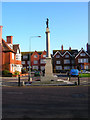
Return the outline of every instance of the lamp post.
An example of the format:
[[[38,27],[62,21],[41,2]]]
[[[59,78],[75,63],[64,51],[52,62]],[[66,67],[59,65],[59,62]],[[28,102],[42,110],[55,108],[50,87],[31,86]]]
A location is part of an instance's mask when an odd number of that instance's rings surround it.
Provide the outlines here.
[[[32,82],[31,73],[31,53],[30,51],[29,54],[29,75],[28,82]],[[31,51],[31,39],[37,37],[41,38],[40,37],[42,36],[31,36],[29,40],[29,50]]]

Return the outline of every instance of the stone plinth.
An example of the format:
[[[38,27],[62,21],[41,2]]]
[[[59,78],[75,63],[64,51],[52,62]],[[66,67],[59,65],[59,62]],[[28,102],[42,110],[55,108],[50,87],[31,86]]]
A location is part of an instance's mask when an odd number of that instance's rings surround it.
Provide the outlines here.
[[[45,81],[58,80],[56,79],[58,78],[53,76],[52,67],[52,59],[50,58],[46,58],[45,73],[45,76],[42,76],[41,79],[42,82]]]
[[[52,59],[48,57],[46,59],[45,72],[45,76],[53,76],[52,69]]]
[[[56,81],[57,79],[57,77],[51,76],[41,76],[41,82],[44,82],[47,81],[45,82],[53,80]]]

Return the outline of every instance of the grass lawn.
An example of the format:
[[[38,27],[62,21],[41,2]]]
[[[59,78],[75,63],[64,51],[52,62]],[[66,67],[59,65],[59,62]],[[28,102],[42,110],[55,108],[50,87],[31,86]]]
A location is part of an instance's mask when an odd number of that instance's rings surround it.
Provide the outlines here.
[[[90,77],[90,73],[83,73],[78,75],[81,77]]]

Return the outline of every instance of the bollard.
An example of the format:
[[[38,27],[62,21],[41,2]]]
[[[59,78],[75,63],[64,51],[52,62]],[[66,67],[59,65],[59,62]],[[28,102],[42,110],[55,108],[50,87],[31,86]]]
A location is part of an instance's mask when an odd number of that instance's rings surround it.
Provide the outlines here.
[[[70,82],[71,77],[69,74],[69,80]]]
[[[25,83],[23,80],[23,85],[24,87]]]
[[[78,85],[80,85],[80,79],[78,75]]]
[[[18,86],[20,86],[20,75],[18,75]]]
[[[77,85],[77,82],[74,82],[75,85]]]
[[[28,82],[30,82],[30,74],[28,77]]]

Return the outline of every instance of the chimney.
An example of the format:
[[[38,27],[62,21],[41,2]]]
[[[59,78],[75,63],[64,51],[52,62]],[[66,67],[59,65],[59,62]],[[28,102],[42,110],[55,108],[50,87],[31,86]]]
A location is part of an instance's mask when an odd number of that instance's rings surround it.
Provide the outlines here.
[[[2,30],[3,26],[0,26],[0,43],[2,46]]]
[[[61,49],[63,52],[63,46],[62,44]]]
[[[69,47],[69,50],[71,50],[71,47]]]
[[[8,44],[12,44],[13,42],[13,36],[6,36],[7,38],[7,42]]]

